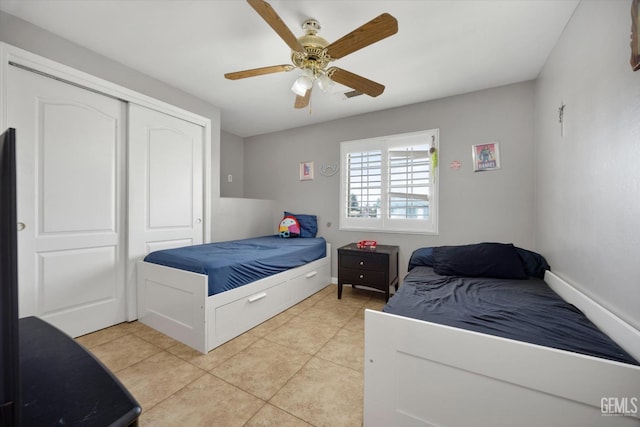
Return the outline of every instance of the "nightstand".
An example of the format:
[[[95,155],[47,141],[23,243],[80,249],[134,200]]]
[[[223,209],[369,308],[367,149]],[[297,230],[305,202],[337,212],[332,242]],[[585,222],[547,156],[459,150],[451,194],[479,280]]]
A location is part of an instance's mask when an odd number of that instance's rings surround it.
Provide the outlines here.
[[[379,245],[374,249],[359,249],[356,243],[351,243],[338,249],[338,299],[341,299],[342,294],[343,284],[360,285],[384,291],[386,299],[388,302],[390,286],[394,286],[397,291],[398,287],[398,260],[399,246]]]

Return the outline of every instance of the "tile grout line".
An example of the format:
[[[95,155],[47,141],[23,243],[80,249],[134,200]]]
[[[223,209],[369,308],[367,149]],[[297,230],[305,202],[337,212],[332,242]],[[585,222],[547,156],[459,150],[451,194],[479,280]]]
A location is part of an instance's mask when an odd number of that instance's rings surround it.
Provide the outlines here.
[[[157,347],[160,351],[150,355],[143,359],[117,371],[113,373],[118,377],[117,373],[129,368],[133,367],[161,353],[166,353],[167,355],[175,357],[177,359],[189,364],[197,369],[203,373],[193,380],[189,382],[164,398],[147,408],[142,408],[142,413],[147,412],[161,403],[167,400],[179,392],[186,387],[202,377],[209,372],[173,354],[165,349],[161,348],[133,332],[129,332],[128,334],[133,335],[148,343]],[[121,382],[123,381],[119,378],[118,378]]]
[[[150,407],[145,409],[146,408],[142,408],[142,412],[141,416],[143,416],[145,412],[149,412],[152,409],[171,398],[190,385],[199,380],[206,375],[210,373],[201,369],[202,368],[197,368],[202,371],[202,375],[201,375],[189,382],[172,393],[159,401]]]

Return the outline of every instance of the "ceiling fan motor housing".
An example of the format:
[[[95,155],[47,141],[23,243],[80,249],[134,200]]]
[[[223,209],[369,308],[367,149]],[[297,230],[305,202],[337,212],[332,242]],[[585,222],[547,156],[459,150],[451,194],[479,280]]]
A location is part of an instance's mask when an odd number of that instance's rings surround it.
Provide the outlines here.
[[[327,53],[325,49],[329,44],[327,40],[317,35],[317,33],[321,28],[319,22],[314,19],[308,19],[303,22],[302,27],[306,32],[305,35],[298,38],[299,43],[302,45],[305,51],[303,52],[292,51],[292,62],[296,67],[304,69],[311,69],[315,74],[324,72],[327,65],[332,59]]]

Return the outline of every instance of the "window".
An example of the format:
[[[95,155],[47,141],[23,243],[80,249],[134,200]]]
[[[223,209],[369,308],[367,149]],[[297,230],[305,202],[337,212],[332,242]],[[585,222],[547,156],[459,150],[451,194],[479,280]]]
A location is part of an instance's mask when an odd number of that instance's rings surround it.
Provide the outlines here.
[[[341,143],[341,178],[340,229],[414,233],[437,233],[437,168],[432,168],[432,148],[438,149],[438,129],[427,131]]]

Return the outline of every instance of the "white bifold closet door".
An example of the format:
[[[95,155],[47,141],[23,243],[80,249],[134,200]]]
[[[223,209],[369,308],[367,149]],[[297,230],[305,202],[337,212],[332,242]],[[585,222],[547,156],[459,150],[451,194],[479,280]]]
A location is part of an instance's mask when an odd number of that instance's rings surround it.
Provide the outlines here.
[[[157,111],[124,101],[14,66],[8,66],[7,87],[8,125],[17,129],[18,190],[19,306],[20,317],[37,315],[74,337],[136,318],[136,293],[135,266],[149,251],[203,243],[204,127]]]
[[[7,90],[8,102],[8,125],[17,129],[18,192],[19,302],[20,318],[36,314],[74,337],[124,321],[126,305],[125,288],[125,170],[126,104],[118,100],[9,65]]]
[[[129,104],[129,132],[128,136],[129,150],[129,211],[129,229],[128,244],[129,258],[128,279],[130,284],[136,284],[135,263],[151,251],[166,249],[203,243],[203,176],[204,160],[203,156],[204,134],[204,127],[136,104]],[[136,295],[130,295],[130,301],[134,300]],[[133,291],[136,286],[129,286]]]

